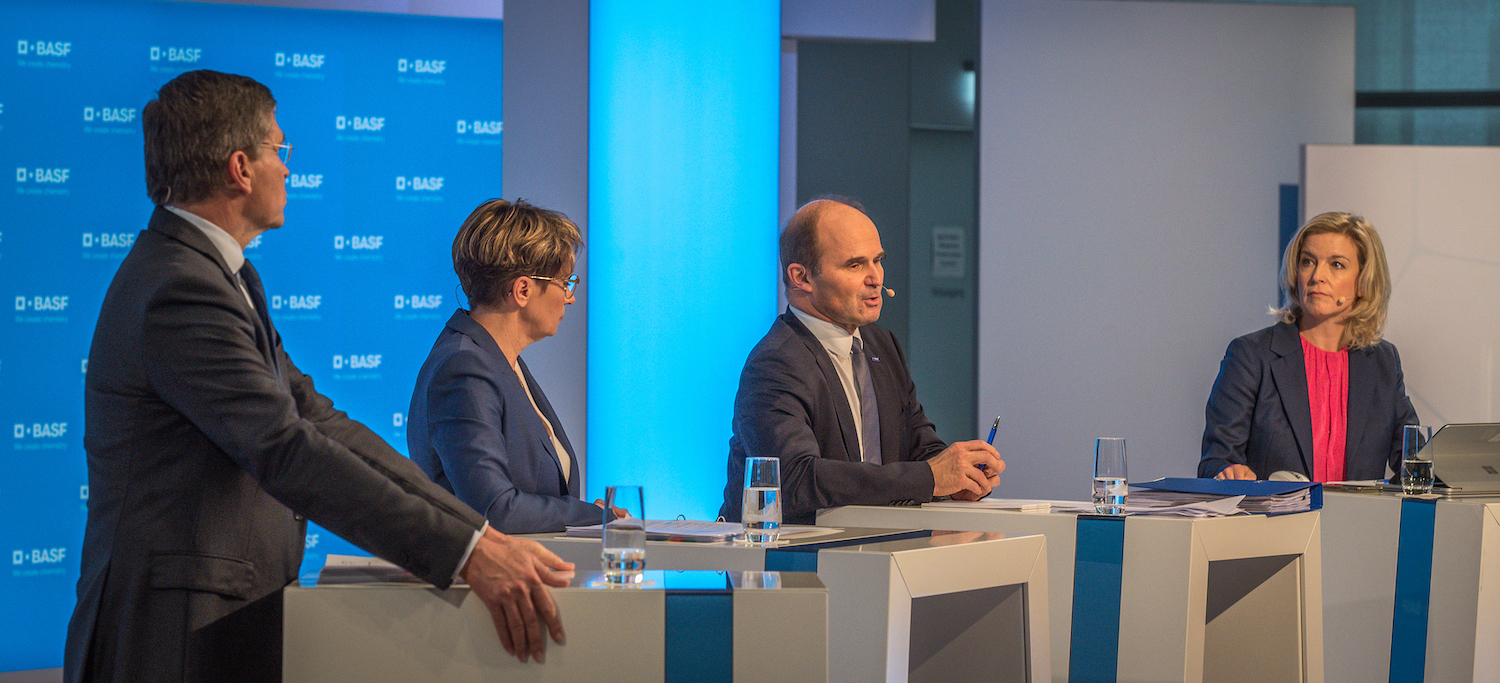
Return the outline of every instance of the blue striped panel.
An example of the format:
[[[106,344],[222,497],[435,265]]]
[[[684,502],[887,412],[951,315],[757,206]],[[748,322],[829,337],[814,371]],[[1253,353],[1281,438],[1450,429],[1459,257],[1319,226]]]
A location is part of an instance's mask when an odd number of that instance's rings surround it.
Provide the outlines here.
[[[1402,500],[1399,536],[1389,679],[1390,683],[1419,683],[1424,681],[1432,569],[1436,501],[1412,498]]]
[[[733,679],[733,599],[730,591],[669,591],[665,597],[665,621],[664,646],[666,683],[730,683]]]
[[[1114,683],[1117,677],[1120,609],[1125,522],[1125,516],[1110,516],[1080,515],[1077,520],[1069,672],[1069,680],[1075,683]]]

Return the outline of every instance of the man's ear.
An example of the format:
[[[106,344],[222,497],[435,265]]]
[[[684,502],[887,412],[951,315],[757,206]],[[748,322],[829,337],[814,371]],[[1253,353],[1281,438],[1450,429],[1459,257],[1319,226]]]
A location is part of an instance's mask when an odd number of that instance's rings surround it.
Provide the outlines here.
[[[253,178],[252,161],[244,150],[238,150],[232,153],[225,165],[225,173],[226,189],[233,189],[242,194],[247,194],[251,191],[253,184]]]
[[[801,264],[796,263],[788,264],[787,271],[787,275],[790,280],[792,288],[801,291],[810,293],[813,288],[810,280],[811,276],[810,271]]]

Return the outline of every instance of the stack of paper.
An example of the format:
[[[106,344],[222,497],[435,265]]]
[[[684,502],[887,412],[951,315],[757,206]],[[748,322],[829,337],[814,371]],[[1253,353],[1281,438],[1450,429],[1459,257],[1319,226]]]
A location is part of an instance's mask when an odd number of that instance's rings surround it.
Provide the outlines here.
[[[359,583],[425,583],[398,566],[381,558],[331,554],[326,556],[324,568],[320,572],[316,585],[329,585]]]
[[[1247,513],[1239,507],[1244,496],[1220,496],[1202,497],[1147,491],[1131,491],[1122,512],[1132,515],[1176,516],[1180,517],[1201,518],[1220,517]],[[1093,503],[1070,503],[1066,504],[1053,504],[1052,511],[1089,514],[1096,513]]]
[[[742,532],[742,525],[738,523],[685,520],[645,520],[645,528],[648,540],[664,541],[715,542],[726,541]],[[602,534],[602,525],[568,527],[565,534],[571,537],[600,538]]]
[[[1307,511],[1321,507],[1320,489],[1317,484],[1306,482],[1253,481],[1183,478],[1165,478],[1133,485],[1129,498],[1133,502],[1143,497],[1154,500],[1183,502],[1221,499],[1227,496],[1241,496],[1238,508],[1252,514],[1281,514]]]

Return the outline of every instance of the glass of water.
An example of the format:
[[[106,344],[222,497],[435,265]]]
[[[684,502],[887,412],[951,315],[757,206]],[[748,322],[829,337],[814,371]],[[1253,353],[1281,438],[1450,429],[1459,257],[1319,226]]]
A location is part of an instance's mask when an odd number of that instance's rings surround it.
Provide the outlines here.
[[[606,582],[612,584],[640,584],[643,580],[643,571],[646,565],[646,537],[642,486],[611,486],[606,489],[603,510],[603,523],[601,559]]]
[[[1432,426],[1406,425],[1403,429],[1402,458],[1400,478],[1404,493],[1410,495],[1431,493],[1434,481],[1432,454],[1424,450],[1433,433]]]
[[[1101,514],[1118,515],[1123,514],[1127,496],[1126,442],[1125,438],[1102,437],[1096,439],[1096,448],[1092,494],[1092,499],[1096,512]]]
[[[779,495],[779,457],[747,457],[745,461],[745,480],[742,504],[742,518],[744,538],[747,543],[765,545],[775,542],[779,534],[782,517]]]

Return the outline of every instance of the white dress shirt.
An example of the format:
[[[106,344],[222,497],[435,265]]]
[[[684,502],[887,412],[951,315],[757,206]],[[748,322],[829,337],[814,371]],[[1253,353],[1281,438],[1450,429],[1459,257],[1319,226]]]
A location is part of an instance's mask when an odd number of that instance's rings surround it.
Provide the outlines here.
[[[863,427],[861,417],[862,406],[854,379],[851,355],[854,338],[859,337],[863,341],[857,328],[852,334],[846,331],[840,326],[813,316],[801,310],[796,305],[790,305],[792,312],[812,333],[829,353],[851,409],[862,461],[867,460],[864,452]]]

